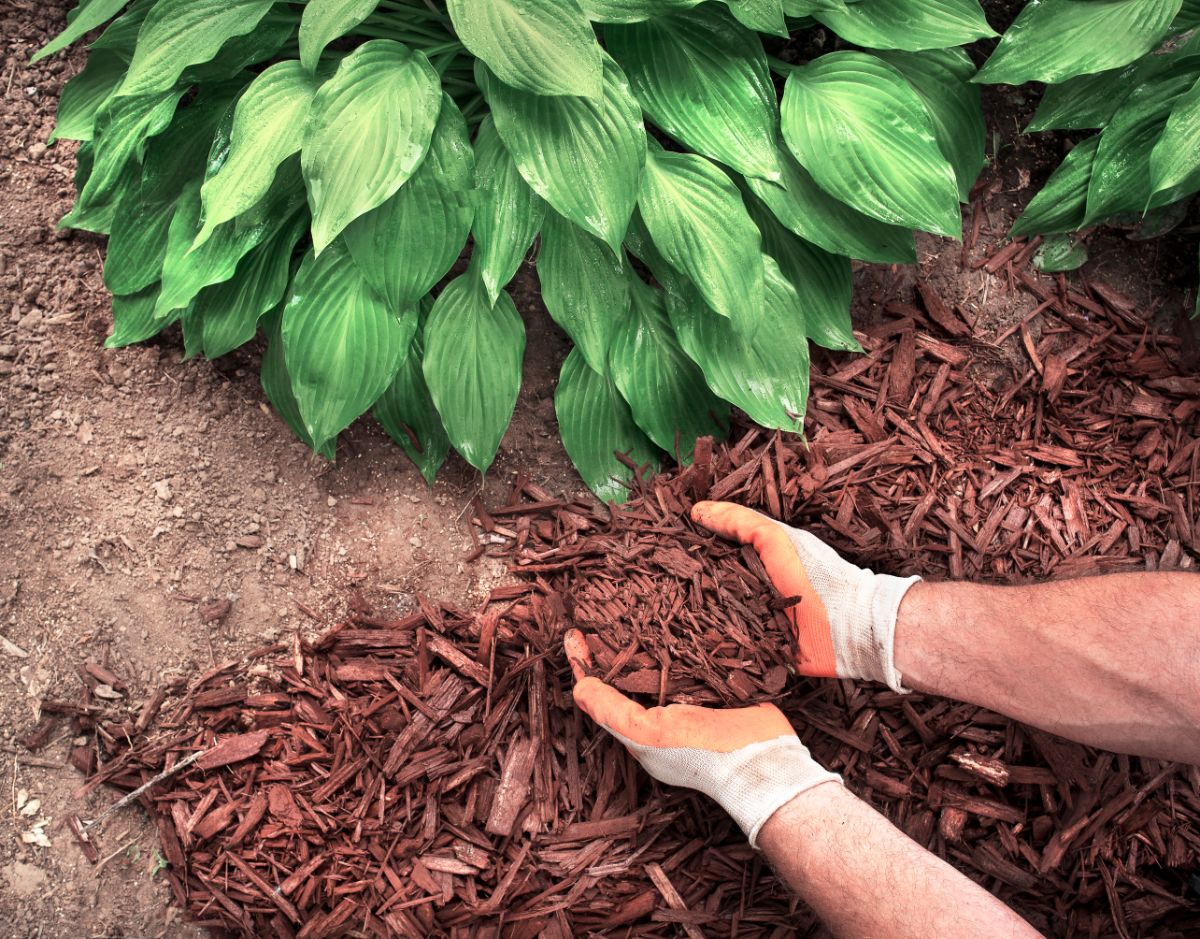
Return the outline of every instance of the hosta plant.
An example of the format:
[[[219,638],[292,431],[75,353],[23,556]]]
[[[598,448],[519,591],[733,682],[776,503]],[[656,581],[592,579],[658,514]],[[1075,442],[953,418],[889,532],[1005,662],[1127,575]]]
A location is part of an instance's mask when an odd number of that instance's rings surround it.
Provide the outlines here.
[[[1048,236],[1042,263],[1047,270],[1072,269],[1086,260],[1085,247],[1068,234],[1108,221],[1137,223],[1138,238],[1166,231],[1183,220],[1192,199],[1200,188],[1200,0],[1046,0],[1026,5],[977,76],[977,81],[1016,84],[1044,82],[1047,88],[1028,131],[1063,131],[1082,136],[1015,224],[1014,235],[1043,234]]]
[[[585,480],[602,497],[620,499],[629,464],[655,464],[665,452],[686,460],[698,435],[722,432],[732,404],[766,426],[797,430],[807,405],[809,341],[834,349],[857,349],[848,318],[852,258],[885,263],[914,262],[914,228],[954,236],[960,232],[960,205],[983,163],[983,126],[973,65],[959,46],[993,34],[974,0],[310,0],[84,0],[43,57],[108,24],[92,44],[86,67],[63,91],[55,138],[79,140],[78,201],[64,224],[109,235],[105,279],[115,298],[111,347],[140,342],[178,321],[187,353],[218,357],[264,333],[263,385],[279,413],[309,446],[332,458],[339,432],[370,410],[431,480],[452,447],[480,471],[491,465],[520,391],[526,326],[505,288],[534,246],[543,300],[575,345],[563,365],[555,401],[564,445]]]

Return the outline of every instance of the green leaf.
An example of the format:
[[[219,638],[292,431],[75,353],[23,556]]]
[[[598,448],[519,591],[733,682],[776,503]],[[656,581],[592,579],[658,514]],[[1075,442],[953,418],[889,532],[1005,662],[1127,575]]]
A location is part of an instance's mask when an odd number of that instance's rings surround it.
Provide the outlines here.
[[[632,479],[632,471],[614,455],[618,450],[639,466],[649,464],[651,473],[657,471],[659,460],[652,443],[638,427],[627,404],[612,380],[592,370],[578,349],[573,349],[564,361],[555,395],[555,406],[564,447],[585,482],[597,497],[605,502],[624,503],[631,493],[623,482]]]
[[[415,306],[448,272],[462,251],[471,228],[474,212],[471,196],[475,185],[475,162],[464,117],[450,96],[445,96],[428,154],[410,180],[382,206],[360,217],[345,230],[345,244],[367,280],[397,313]]]
[[[1200,0],[1183,0],[1180,10],[1172,24],[1172,30],[1189,29],[1200,25]]]
[[[448,284],[435,303],[425,327],[424,377],[451,443],[467,462],[484,473],[490,467],[513,412],[521,384],[525,334],[524,325],[511,299],[503,292],[494,305],[489,304],[482,284],[471,270]]]
[[[856,52],[835,52],[821,57],[788,75],[782,105],[782,131],[790,151],[825,191],[866,214],[890,224],[905,225],[952,237],[961,235],[961,217],[954,169],[939,150],[934,127],[920,96],[898,71],[874,56]]]
[[[739,192],[724,172],[700,155],[667,152],[656,146],[648,154],[639,208],[656,248],[674,269],[689,279],[716,312],[730,319],[738,332],[750,334],[757,328],[763,300],[763,272],[759,231],[747,213]]]
[[[881,52],[879,56],[899,71],[919,94],[931,119],[940,150],[954,168],[961,202],[968,202],[971,189],[987,161],[985,151],[987,133],[982,110],[981,90],[970,82],[975,66],[965,52],[959,49],[932,49],[921,53]]]
[[[603,61],[603,88],[597,97],[547,97],[519,91],[495,80],[480,63],[476,67],[477,79],[492,109],[496,128],[519,170],[532,189],[561,214],[602,240],[617,252],[636,201],[646,154],[646,136],[640,109],[620,68],[605,54]]]
[[[977,0],[861,0],[838,10],[815,11],[812,15],[846,41],[866,48],[917,51],[957,46],[997,35],[990,27]]]
[[[257,76],[237,103],[226,146],[214,158],[215,172],[209,172],[202,189],[203,223],[194,246],[202,245],[219,226],[249,210],[267,195],[280,163],[301,150],[304,123],[316,90],[316,83],[295,60],[277,63]]]
[[[1175,100],[1161,136],[1152,151],[1150,161],[1151,191],[1157,193],[1187,183],[1200,168],[1200,79],[1194,85]]]
[[[442,101],[439,77],[425,56],[391,40],[374,40],[364,44],[343,59],[335,75],[319,89],[312,103],[304,133],[302,160],[312,210],[314,248],[319,255],[353,220],[385,203],[411,177],[427,153]]]
[[[49,145],[61,139],[83,141],[93,140],[93,128],[98,112],[121,82],[127,66],[126,60],[116,53],[101,50],[91,52],[85,68],[64,86],[59,102],[55,128],[48,140]]]
[[[299,32],[300,61],[305,69],[311,73],[315,71],[322,53],[329,43],[344,36],[369,17],[379,5],[380,0],[308,0],[303,12]]]
[[[414,338],[410,350],[392,383],[373,407],[373,414],[393,440],[402,447],[421,473],[427,484],[432,485],[449,452],[450,443],[424,379],[422,364],[424,349],[423,340],[419,332]]]
[[[535,95],[558,95],[598,97],[602,89],[602,55],[587,16],[577,0],[448,0],[447,6],[457,34],[468,50],[488,66],[502,82],[513,88]]]
[[[1152,195],[1150,162],[1152,152],[1163,131],[1174,104],[1190,90],[1200,72],[1200,57],[1193,57],[1191,68],[1161,76],[1134,89],[1101,134],[1088,191],[1085,224],[1092,224],[1121,213],[1145,211]]]
[[[723,436],[728,426],[728,406],[710,392],[700,369],[686,354],[676,338],[667,316],[663,292],[650,287],[631,274],[633,302],[627,315],[619,324],[612,344],[610,360],[612,377],[630,407],[637,425],[661,448],[686,460],[694,450],[696,438],[705,435]]]
[[[114,326],[104,345],[108,349],[120,348],[142,342],[155,336],[178,318],[156,318],[155,313],[159,287],[157,283],[135,294],[124,296],[114,295],[112,299]]]
[[[722,6],[710,2],[699,10],[626,26],[610,26],[604,31],[608,49],[627,74],[633,93],[651,121],[690,149],[724,163],[746,175],[777,179],[780,172],[776,154],[778,106],[765,55],[758,37],[738,24]]]
[[[33,55],[30,61],[33,64],[65,48],[111,19],[125,7],[128,0],[82,0],[75,9],[74,17],[69,19],[69,24],[57,37]]]
[[[916,248],[913,233],[909,227],[891,225],[865,215],[825,192],[785,148],[780,146],[780,161],[784,176],[778,184],[755,178],[744,179],[749,190],[767,206],[781,224],[797,235],[833,253],[883,264],[916,264]]]
[[[678,340],[689,356],[701,366],[710,389],[743,410],[753,421],[767,427],[790,431],[800,431],[807,403],[809,379],[809,353],[804,314],[798,294],[771,257],[765,257],[766,293],[761,327],[750,337],[736,333],[725,318],[714,314],[695,293],[681,296],[668,292],[668,309]]]
[[[299,438],[310,448],[329,461],[335,460],[337,440],[336,436],[320,443],[313,440],[302,419],[285,360],[284,342],[281,334],[282,312],[275,312],[266,319],[265,326],[268,343],[261,363],[261,383],[265,393],[278,414]]]
[[[630,307],[630,277],[623,265],[602,242],[551,210],[547,215],[542,232],[537,268],[543,301],[550,315],[569,336],[591,368],[601,374],[606,371],[612,337]]]
[[[639,22],[652,18],[691,9],[699,5],[705,0],[582,0],[582,5],[589,19],[594,22],[607,23],[624,23]]]
[[[1020,237],[1035,234],[1050,234],[1074,231],[1084,225],[1088,190],[1092,176],[1093,166],[1100,140],[1098,135],[1082,141],[1073,148],[1012,226],[1010,237]]]
[[[978,82],[1019,85],[1031,81],[1054,83],[1077,76],[1122,67],[1150,51],[1166,33],[1181,4],[1181,0],[1040,0],[1025,6],[974,80]]]
[[[1088,260],[1088,252],[1085,244],[1065,234],[1049,235],[1035,253],[1033,259],[1033,265],[1039,271],[1045,273],[1055,273],[1073,271],[1082,266]]]
[[[480,125],[475,144],[478,202],[473,223],[474,256],[490,302],[494,303],[502,290],[512,279],[542,227],[546,211],[546,204],[527,184],[500,138],[490,115]]]
[[[724,0],[736,19],[745,26],[753,30],[785,38],[789,36],[784,7],[782,0]]]
[[[1133,88],[1138,85],[1147,60],[1143,59],[1124,68],[1071,78],[1061,83],[1047,86],[1033,118],[1025,131],[1070,130],[1098,129],[1105,126]]]
[[[139,33],[136,49],[124,80],[117,92],[117,96],[135,96],[161,93],[174,87],[188,67],[212,61],[229,38],[251,34],[273,6],[273,0],[158,0],[146,17]]]
[[[306,211],[294,212],[280,229],[241,260],[232,279],[202,289],[191,307],[200,324],[203,354],[210,359],[215,359],[253,340],[260,318],[278,306],[286,293],[293,268],[293,253],[307,229],[310,220]]]
[[[370,287],[344,247],[338,242],[318,258],[309,252],[297,273],[290,298],[284,310],[281,330],[286,364],[299,413],[309,437],[320,445],[333,439],[376,402],[393,380],[417,327],[417,313],[414,309],[401,318],[390,312],[381,297]]]

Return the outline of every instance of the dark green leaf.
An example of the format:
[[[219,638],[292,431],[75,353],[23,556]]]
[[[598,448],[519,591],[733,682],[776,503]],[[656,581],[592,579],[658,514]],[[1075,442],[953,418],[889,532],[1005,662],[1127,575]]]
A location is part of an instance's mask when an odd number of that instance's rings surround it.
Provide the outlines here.
[[[404,450],[417,467],[428,484],[432,485],[437,473],[448,455],[450,443],[424,379],[422,364],[424,349],[423,340],[419,332],[414,338],[408,353],[392,383],[373,407],[373,414],[387,432]]]
[[[1151,191],[1157,193],[1186,184],[1192,179],[1200,168],[1200,79],[1192,87],[1176,99],[1161,136],[1154,146],[1150,159]]]
[[[128,0],[84,0],[76,6],[74,16],[68,18],[68,26],[47,45],[34,54],[31,60],[31,64],[62,50],[109,20],[124,8]]]
[[[704,0],[582,0],[582,6],[591,21],[605,23],[627,23],[644,21],[653,17],[662,16],[691,9],[699,5]]]
[[[365,20],[379,5],[380,0],[308,0],[304,9],[299,31],[300,60],[307,71],[314,72],[323,51],[329,43],[345,35]]]
[[[1049,234],[1073,231],[1083,226],[1086,210],[1087,194],[1091,179],[1093,166],[1100,139],[1098,135],[1080,142],[1073,148],[1014,224],[1010,233],[1013,238],[1037,234]]]
[[[860,0],[839,10],[817,11],[812,15],[847,41],[866,48],[917,51],[956,46],[997,35],[989,26],[977,0]]]
[[[756,31],[786,38],[789,34],[786,22],[783,0],[724,0],[735,18],[745,26]]]
[[[261,384],[269,400],[279,415],[298,437],[310,448],[332,462],[336,455],[336,436],[318,444],[312,438],[304,424],[293,390],[285,359],[284,344],[281,334],[282,312],[274,312],[265,320],[265,331],[268,338],[268,345],[261,364]]]
[[[112,303],[114,326],[112,332],[105,342],[105,348],[119,348],[142,342],[155,336],[179,317],[157,318],[154,313],[158,295],[158,285],[154,284],[139,292],[128,296],[113,296]]]

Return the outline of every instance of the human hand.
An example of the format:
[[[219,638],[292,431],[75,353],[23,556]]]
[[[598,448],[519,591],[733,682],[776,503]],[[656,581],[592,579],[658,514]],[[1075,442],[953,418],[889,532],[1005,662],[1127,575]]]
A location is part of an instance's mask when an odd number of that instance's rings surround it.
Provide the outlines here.
[[[897,613],[905,593],[920,577],[903,578],[878,574],[852,564],[811,533],[790,527],[750,509],[729,502],[699,502],[692,509],[692,520],[720,535],[754,547],[779,593],[785,597],[800,597],[802,601],[786,610],[798,647],[797,670],[807,676],[869,679],[883,682],[896,691],[905,690],[894,662],[894,641]]]
[[[733,817],[756,848],[759,830],[774,813],[800,793],[826,782],[840,782],[840,777],[823,769],[812,757],[780,710],[770,703],[742,709],[713,709],[679,704],[646,709],[591,674],[591,656],[582,632],[569,630],[563,642],[575,679],[574,701],[590,718],[618,739],[652,777],[663,783],[695,789],[713,798]]]

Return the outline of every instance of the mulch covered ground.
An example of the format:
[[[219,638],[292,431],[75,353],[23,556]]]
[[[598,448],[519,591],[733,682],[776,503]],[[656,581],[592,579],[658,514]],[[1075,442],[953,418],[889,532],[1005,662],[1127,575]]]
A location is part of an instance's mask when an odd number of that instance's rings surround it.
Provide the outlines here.
[[[1177,340],[1152,333],[1126,299],[1099,286],[1073,286],[1020,273],[1032,247],[1020,245],[990,262],[1038,300],[1035,310],[1010,332],[1022,341],[1019,367],[998,352],[1006,336],[976,337],[973,325],[923,285],[916,306],[894,305],[864,339],[868,355],[817,362],[806,441],[750,429],[701,454],[691,468],[637,487],[634,499],[616,511],[561,499],[519,480],[508,505],[477,510],[480,549],[509,555],[519,579],[477,612],[429,606],[397,622],[379,618],[365,605],[318,641],[272,647],[161,693],[128,714],[90,693],[119,679],[93,663],[81,703],[46,702],[98,741],[75,754],[92,781],[132,789],[198,751],[204,754],[139,799],[157,821],[172,890],[194,918],[235,936],[787,936],[819,931],[722,814],[701,796],[653,786],[626,755],[574,709],[559,639],[569,624],[590,633],[601,670],[647,703],[779,701],[817,757],[911,836],[978,880],[1053,936],[1185,936],[1200,930],[1200,769],[1091,751],[969,705],[851,682],[816,682],[793,677],[781,610],[753,554],[693,528],[686,511],[699,498],[731,499],[810,528],[855,561],[893,572],[994,581],[1193,566],[1197,553],[1200,382],[1180,363]]]

